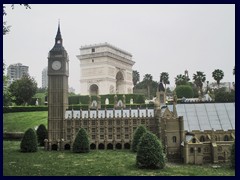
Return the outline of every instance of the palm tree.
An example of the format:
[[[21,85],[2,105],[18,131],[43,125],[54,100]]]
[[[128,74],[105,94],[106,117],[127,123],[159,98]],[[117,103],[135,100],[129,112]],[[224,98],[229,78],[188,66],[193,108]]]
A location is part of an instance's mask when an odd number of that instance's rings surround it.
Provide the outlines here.
[[[148,97],[150,100],[150,86],[152,83],[152,75],[150,74],[145,74],[143,80],[147,85],[148,91]]]
[[[215,78],[213,79],[217,81],[218,88],[219,88],[220,82],[223,78],[224,76],[224,72],[222,70],[218,69],[214,70],[212,73],[212,77]]]
[[[203,82],[205,82],[206,78],[206,76],[203,72],[199,71],[197,71],[196,74],[193,74],[193,78],[194,82],[199,89],[202,96],[203,91],[202,93]]]
[[[166,72],[162,72],[160,76],[160,81],[162,81],[165,86],[165,90],[166,88],[166,84],[170,84],[169,78],[169,74]]]
[[[133,81],[133,85],[136,86],[137,82],[139,82],[140,78],[140,75],[138,71],[134,70],[133,69],[132,77]]]
[[[190,80],[187,76],[180,74],[175,77],[175,82],[176,86],[179,85],[187,85],[189,80]]]

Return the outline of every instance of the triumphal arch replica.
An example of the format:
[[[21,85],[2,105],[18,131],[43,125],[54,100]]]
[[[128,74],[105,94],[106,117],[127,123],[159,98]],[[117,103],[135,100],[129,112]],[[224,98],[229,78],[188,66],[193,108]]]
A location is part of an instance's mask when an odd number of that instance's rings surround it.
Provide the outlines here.
[[[135,63],[132,59],[132,55],[128,52],[127,52],[107,43],[98,44],[83,46],[80,49],[80,55],[77,56],[80,62],[80,95],[90,95],[117,94],[125,94],[133,92],[132,71],[132,67]]]

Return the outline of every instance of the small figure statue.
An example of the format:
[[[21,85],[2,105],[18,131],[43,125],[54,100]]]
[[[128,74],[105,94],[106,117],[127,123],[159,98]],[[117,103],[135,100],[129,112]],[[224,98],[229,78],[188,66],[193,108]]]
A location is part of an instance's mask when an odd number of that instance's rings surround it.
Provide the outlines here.
[[[39,105],[38,100],[37,98],[35,104],[37,107]]]

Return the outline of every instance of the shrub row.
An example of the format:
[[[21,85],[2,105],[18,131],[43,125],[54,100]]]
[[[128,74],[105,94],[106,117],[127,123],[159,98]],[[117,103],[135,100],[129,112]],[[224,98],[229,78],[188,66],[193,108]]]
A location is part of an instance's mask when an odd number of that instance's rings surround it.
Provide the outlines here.
[[[4,132],[3,135],[3,139],[6,140],[21,140],[23,138],[24,134],[23,132]]]
[[[39,111],[46,111],[48,110],[48,106],[8,106],[8,107],[6,106],[4,107],[3,108],[3,113],[7,113],[18,112],[24,112]]]
[[[77,95],[75,96],[71,96],[68,98],[69,102],[69,105],[76,104],[88,104],[90,100],[90,96],[86,95],[86,96]],[[128,105],[130,103],[130,99],[133,99],[133,102],[139,104],[144,103],[145,101],[145,96],[141,94],[125,94],[125,100]],[[109,100],[109,104],[114,104],[114,94],[109,94],[107,95],[100,95],[101,99],[101,104],[104,104],[105,106],[105,101],[107,97]],[[118,94],[117,96],[117,100],[122,100],[123,102],[123,94]],[[91,101],[96,100],[97,100],[97,96],[91,96]]]

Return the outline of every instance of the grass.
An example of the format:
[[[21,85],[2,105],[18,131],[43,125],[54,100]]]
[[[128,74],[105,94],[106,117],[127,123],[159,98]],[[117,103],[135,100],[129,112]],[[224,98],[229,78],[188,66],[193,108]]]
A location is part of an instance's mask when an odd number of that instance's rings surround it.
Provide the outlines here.
[[[136,154],[126,150],[112,151],[114,150],[90,151],[90,153],[80,154],[73,153],[70,151],[59,152],[55,151],[49,152],[50,151],[45,151],[41,148],[37,153],[21,153],[19,150],[20,141],[3,141],[3,175],[6,176],[73,176],[235,176],[235,170],[231,169],[227,165],[223,165],[215,170],[211,165],[193,165],[173,164],[167,163],[166,167],[162,170],[157,170],[139,169],[135,166]]]
[[[4,113],[3,116],[3,131],[10,132],[24,132],[29,128],[36,128],[34,127],[41,125],[39,124],[44,124],[47,128],[47,120],[48,112],[46,111],[41,111],[37,112],[24,112],[8,113]]]

